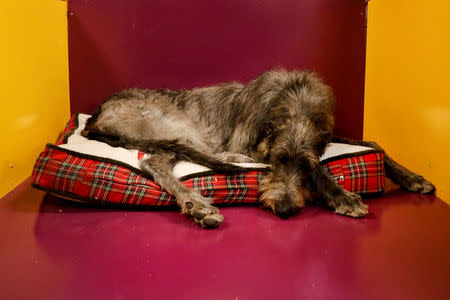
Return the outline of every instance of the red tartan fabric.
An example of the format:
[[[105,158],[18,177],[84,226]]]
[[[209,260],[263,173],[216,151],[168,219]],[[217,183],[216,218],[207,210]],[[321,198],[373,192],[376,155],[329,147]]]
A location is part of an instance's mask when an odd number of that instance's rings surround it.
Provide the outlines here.
[[[95,158],[84,155],[79,155],[53,145],[47,145],[35,163],[32,175],[32,183],[35,187],[64,196],[91,203],[111,203],[135,206],[171,206],[176,204],[174,196],[160,189],[159,185],[145,177],[137,170],[123,166],[121,164],[108,161],[101,161]],[[334,180],[345,189],[359,194],[378,193],[383,192],[385,187],[385,179],[383,159],[384,153],[374,151],[366,153],[354,154],[328,161],[323,164]],[[263,175],[262,171],[250,171],[245,173],[202,175],[181,181],[188,188],[197,190],[204,196],[211,199],[215,204],[242,203],[257,203],[258,185]],[[78,114],[73,114],[56,144],[66,143],[68,138],[78,126]]]
[[[349,191],[359,194],[378,193],[384,191],[385,185],[384,158],[384,153],[380,152],[372,152],[363,154],[350,156],[343,158],[327,162],[324,166],[331,175],[333,179],[343,188]]]
[[[87,158],[82,158],[68,153],[62,149],[48,145],[36,162],[32,175],[33,186],[65,196],[76,198],[83,201],[99,203],[115,203],[128,205],[149,206],[168,206],[176,204],[173,196],[160,189],[159,185],[134,171],[119,165]],[[212,199],[214,203],[252,203],[257,201],[257,194],[258,184],[261,178],[261,171],[251,171],[246,173],[228,174],[218,174],[196,177],[182,181],[185,186],[197,190],[204,196]]]

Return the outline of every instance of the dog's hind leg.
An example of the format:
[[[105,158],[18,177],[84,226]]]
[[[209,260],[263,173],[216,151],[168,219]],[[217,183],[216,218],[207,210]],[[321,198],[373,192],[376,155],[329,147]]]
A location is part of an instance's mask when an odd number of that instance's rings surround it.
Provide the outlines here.
[[[335,213],[352,217],[362,217],[368,214],[368,206],[362,202],[362,200],[360,196],[343,189],[336,183],[332,179],[324,168],[320,165],[319,165],[313,169],[310,179],[311,185],[314,191],[319,193],[321,197],[330,208],[334,209]]]
[[[154,153],[149,158],[142,161],[141,163],[142,169],[152,175],[156,183],[157,183],[166,191],[175,196],[182,213],[189,215],[194,221],[197,224],[204,228],[214,228],[219,226],[223,222],[223,217],[219,212],[217,208],[212,206],[208,200],[195,191],[188,188],[181,183],[178,179],[174,177],[171,171],[175,161],[175,154],[171,153]]]
[[[338,137],[333,137],[333,142],[344,143],[355,145],[367,146],[375,149],[384,152],[384,163],[386,176],[399,185],[403,189],[412,192],[416,192],[424,194],[432,194],[435,190],[435,186],[431,182],[427,181],[424,177],[413,172],[404,167],[395,161],[386,153],[384,149],[374,142],[368,141],[361,141]]]

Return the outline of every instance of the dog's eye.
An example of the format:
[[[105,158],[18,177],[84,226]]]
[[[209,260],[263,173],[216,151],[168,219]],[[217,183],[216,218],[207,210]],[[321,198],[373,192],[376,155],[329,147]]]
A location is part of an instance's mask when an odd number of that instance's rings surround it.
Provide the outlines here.
[[[280,156],[278,160],[279,160],[279,162],[283,164],[287,164],[289,161],[289,157],[287,155],[284,155]]]

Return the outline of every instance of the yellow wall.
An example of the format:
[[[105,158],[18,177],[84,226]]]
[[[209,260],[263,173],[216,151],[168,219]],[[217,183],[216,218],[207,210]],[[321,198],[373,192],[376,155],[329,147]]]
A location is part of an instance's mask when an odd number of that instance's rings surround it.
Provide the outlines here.
[[[36,158],[47,142],[53,142],[69,117],[69,94],[68,75],[66,2],[55,0],[42,0],[38,1],[0,1],[0,129],[0,198],[30,175]]]
[[[373,0],[369,2],[368,19],[367,58],[364,121],[364,138],[368,140],[376,140],[396,159],[410,169],[423,175],[437,186],[437,195],[449,203],[450,191],[450,16],[450,0],[438,0],[430,2],[418,0]]]

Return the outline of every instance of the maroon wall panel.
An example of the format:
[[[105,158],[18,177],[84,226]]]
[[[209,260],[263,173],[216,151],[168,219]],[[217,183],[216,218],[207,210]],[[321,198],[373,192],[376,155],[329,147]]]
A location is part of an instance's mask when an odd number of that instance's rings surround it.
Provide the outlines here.
[[[174,0],[70,0],[68,16],[69,22],[69,43],[71,111],[90,113],[106,96],[125,87],[170,88],[175,89],[195,87],[233,80],[246,82],[264,70],[275,67],[316,70],[334,90],[337,99],[336,118],[336,133],[356,138],[362,138],[365,52],[365,5],[364,0],[203,0],[178,1]]]

